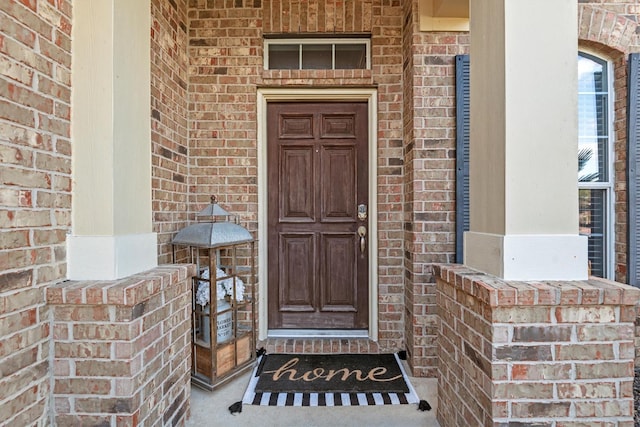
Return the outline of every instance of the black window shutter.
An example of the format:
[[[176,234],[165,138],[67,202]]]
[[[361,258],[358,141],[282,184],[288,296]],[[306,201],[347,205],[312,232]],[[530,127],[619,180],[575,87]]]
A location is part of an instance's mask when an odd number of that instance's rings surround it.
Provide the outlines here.
[[[640,54],[634,53],[629,56],[629,61],[627,111],[628,127],[627,131],[628,139],[628,153],[627,157],[628,167],[628,256],[627,264],[628,280],[629,285],[640,286],[640,161]]]
[[[458,55],[456,58],[456,263],[463,263],[463,238],[464,232],[469,230],[469,146],[470,124],[470,78],[469,55]]]

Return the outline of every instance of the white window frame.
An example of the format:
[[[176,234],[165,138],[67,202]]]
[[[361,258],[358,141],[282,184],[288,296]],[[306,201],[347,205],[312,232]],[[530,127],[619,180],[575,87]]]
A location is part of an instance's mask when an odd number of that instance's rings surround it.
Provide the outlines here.
[[[606,270],[605,278],[613,280],[615,277],[615,168],[615,154],[614,145],[615,139],[614,116],[614,104],[615,100],[614,83],[614,71],[611,60],[587,49],[579,49],[579,52],[598,59],[602,61],[606,64],[607,74],[607,93],[608,97],[607,108],[607,124],[608,128],[607,149],[607,164],[606,162],[608,180],[605,182],[582,182],[578,181],[578,189],[605,190],[605,217],[606,223],[604,229],[605,234],[604,255],[604,263]]]
[[[371,41],[367,38],[303,38],[279,39],[275,38],[273,39],[264,39],[264,70],[278,70],[269,68],[269,47],[272,45],[298,45],[299,47],[298,51],[299,57],[298,70],[303,70],[302,65],[302,46],[315,44],[318,45],[332,45],[332,61],[331,70],[335,70],[335,46],[342,44],[365,44],[366,65],[364,69],[371,69]]]

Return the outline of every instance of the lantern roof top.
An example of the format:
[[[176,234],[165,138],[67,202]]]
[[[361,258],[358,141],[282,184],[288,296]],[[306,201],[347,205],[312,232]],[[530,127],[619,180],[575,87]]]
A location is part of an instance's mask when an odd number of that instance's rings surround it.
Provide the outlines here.
[[[211,203],[196,215],[198,218],[207,217],[211,217],[212,221],[208,222],[199,222],[186,226],[178,232],[172,241],[173,245],[181,245],[194,246],[204,248],[215,248],[254,241],[252,235],[245,227],[230,221],[215,221],[218,216],[230,217],[232,215],[217,204],[215,196],[211,196]]]

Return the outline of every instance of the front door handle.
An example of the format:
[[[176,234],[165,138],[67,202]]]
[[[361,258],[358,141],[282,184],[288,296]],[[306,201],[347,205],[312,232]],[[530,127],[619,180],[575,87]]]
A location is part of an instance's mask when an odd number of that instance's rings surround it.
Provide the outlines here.
[[[365,254],[366,244],[366,238],[367,230],[365,226],[359,226],[357,232],[360,238],[360,247],[361,253]]]

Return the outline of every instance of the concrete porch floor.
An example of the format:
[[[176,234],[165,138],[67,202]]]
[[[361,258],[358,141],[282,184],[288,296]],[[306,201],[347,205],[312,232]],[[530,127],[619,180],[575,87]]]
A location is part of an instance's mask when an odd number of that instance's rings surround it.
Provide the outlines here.
[[[281,427],[292,426],[316,427],[327,426],[359,426],[376,427],[391,426],[414,427],[439,427],[436,420],[437,402],[437,379],[409,377],[420,399],[427,400],[432,407],[430,411],[418,411],[417,404],[370,406],[338,407],[275,407],[244,405],[241,413],[231,415],[227,408],[235,402],[241,400],[252,372],[248,372],[212,392],[208,392],[192,386],[191,393],[191,415],[186,426],[240,426],[265,427],[276,426]]]

